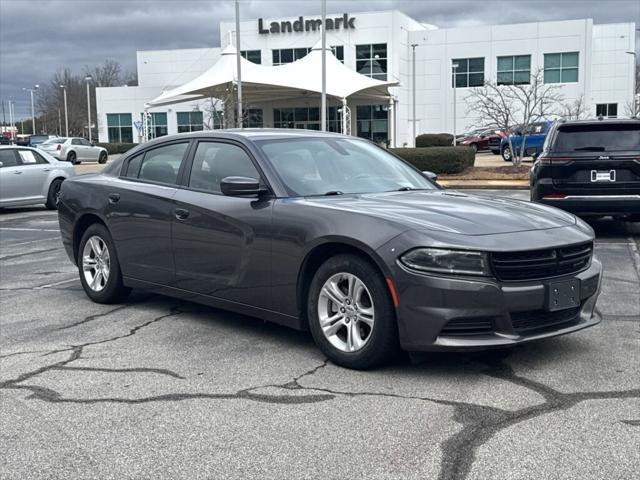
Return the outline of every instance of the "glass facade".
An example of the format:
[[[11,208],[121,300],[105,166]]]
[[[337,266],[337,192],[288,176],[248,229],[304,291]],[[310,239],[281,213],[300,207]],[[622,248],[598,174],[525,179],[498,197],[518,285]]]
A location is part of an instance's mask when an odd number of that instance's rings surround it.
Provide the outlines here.
[[[320,116],[319,107],[296,107],[294,108],[275,108],[273,112],[274,114],[274,128],[294,128],[301,129],[320,130]]]
[[[388,105],[363,105],[357,106],[357,136],[368,139],[379,144],[387,142],[389,138],[388,131]]]
[[[248,128],[263,128],[263,109],[251,108],[244,111],[243,127]]]
[[[151,139],[163,136],[168,135],[167,117],[167,113],[163,112],[152,112],[148,115],[150,116],[149,137]]]
[[[203,113],[199,111],[193,111],[189,112],[177,112],[177,129],[178,133],[190,132],[203,130]]]
[[[241,50],[241,56],[248,60],[249,61],[256,64],[261,64],[261,50]]]
[[[568,52],[564,53],[558,53],[544,54],[544,83],[573,83],[578,82],[578,70],[579,52]]]
[[[109,143],[133,143],[133,132],[132,115],[129,113],[115,113],[113,114],[107,114],[108,139]]]
[[[385,43],[379,44],[356,45],[356,70],[357,72],[375,79],[383,80],[387,80],[387,44]]]
[[[343,63],[344,63],[344,47],[342,46],[330,46],[331,50],[334,56]]]
[[[596,104],[596,116],[615,118],[617,117],[617,113],[618,107],[617,103],[611,103],[607,104]]]
[[[311,47],[307,48],[298,48],[280,49],[276,49],[272,50],[272,63],[274,66],[289,63],[291,63],[304,57],[311,51]]]
[[[521,55],[517,56],[503,56],[497,57],[497,81],[498,85],[529,84],[531,75],[531,55]]]
[[[453,84],[457,88],[476,87],[484,85],[484,57],[480,57],[478,58],[466,58],[452,59],[452,66],[457,65],[456,69],[452,68]]]

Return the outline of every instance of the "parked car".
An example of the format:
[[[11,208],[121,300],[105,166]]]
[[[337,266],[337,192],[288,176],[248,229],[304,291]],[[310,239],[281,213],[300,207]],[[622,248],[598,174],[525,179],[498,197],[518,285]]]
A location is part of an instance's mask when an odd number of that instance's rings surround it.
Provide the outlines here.
[[[497,135],[495,129],[489,128],[469,134],[458,140],[458,144],[464,146],[468,146],[472,148],[476,151],[481,151],[489,149],[489,141],[491,137]]]
[[[553,126],[542,151],[533,164],[530,179],[532,201],[555,206],[580,215],[612,216],[633,221],[640,221],[640,119],[605,119],[574,121],[560,121]]]
[[[46,134],[37,134],[33,135],[29,135],[27,138],[26,142],[26,146],[32,147],[36,147],[40,144],[52,138],[55,138],[55,136]]]
[[[12,145],[13,143],[12,139],[8,137],[4,136],[0,136],[0,145]]]
[[[107,150],[94,144],[83,138],[77,137],[60,137],[51,139],[41,144],[38,148],[46,152],[60,160],[65,160],[75,164],[81,163],[83,161],[96,161],[102,164],[106,163],[108,158]]]
[[[503,138],[507,136],[507,131],[498,129],[494,131],[494,135],[491,135],[488,139],[488,147],[491,152],[495,155],[501,155],[501,142]]]
[[[541,121],[529,125],[526,130],[526,137],[524,136],[522,127],[518,127],[508,136],[501,137],[500,150],[503,160],[508,162],[512,161],[513,157],[509,143],[509,136],[511,139],[511,143],[513,147],[519,155],[524,137],[525,147],[524,156],[533,156],[541,151],[546,137],[553,123],[550,121]]]
[[[63,244],[71,260],[77,264],[83,289],[91,300],[102,303],[121,302],[133,287],[145,288],[258,317],[299,329],[309,329],[319,348],[334,362],[350,368],[369,368],[387,360],[400,346],[407,350],[474,349],[513,345],[576,331],[599,323],[596,307],[602,264],[592,256],[594,232],[585,222],[561,210],[526,202],[440,190],[426,175],[384,149],[362,139],[329,133],[275,129],[195,132],[158,138],[133,149],[98,173],[78,176],[62,185],[59,213]]]
[[[73,166],[67,163],[59,162],[48,154],[29,147],[7,146],[0,146],[0,207],[12,207],[44,203],[49,210],[57,208],[59,192],[63,181],[74,176],[75,172]]]

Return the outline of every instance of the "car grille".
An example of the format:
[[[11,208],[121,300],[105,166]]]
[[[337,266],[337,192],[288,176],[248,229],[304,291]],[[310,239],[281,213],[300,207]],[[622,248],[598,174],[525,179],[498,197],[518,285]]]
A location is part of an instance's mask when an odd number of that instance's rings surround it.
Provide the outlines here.
[[[491,254],[491,261],[494,274],[498,279],[508,281],[518,281],[538,279],[571,274],[578,272],[588,267],[592,254],[593,246],[590,242],[584,244],[552,249],[537,250]]]
[[[580,307],[577,307],[553,312],[542,311],[544,310],[521,312],[511,313],[512,326],[518,335],[529,335],[541,333],[551,330],[557,330],[575,325],[579,322]]]
[[[489,335],[493,333],[493,325],[491,317],[479,317],[477,318],[460,318],[449,321],[441,331],[440,336],[464,336]]]

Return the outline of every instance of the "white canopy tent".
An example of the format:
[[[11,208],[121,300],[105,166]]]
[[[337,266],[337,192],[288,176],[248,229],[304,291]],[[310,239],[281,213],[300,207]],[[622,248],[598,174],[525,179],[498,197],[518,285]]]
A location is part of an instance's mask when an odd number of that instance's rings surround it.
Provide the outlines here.
[[[252,63],[241,57],[243,99],[244,103],[302,98],[308,99],[310,95],[319,95],[322,89],[321,82],[322,49],[319,43],[314,46],[309,54],[295,62],[277,66],[270,66]],[[149,107],[153,107],[212,97],[222,99],[229,98],[230,93],[234,92],[237,80],[236,48],[230,44],[223,51],[219,60],[208,70],[198,77],[183,85],[165,92],[148,103]],[[327,48],[326,57],[326,93],[329,98],[339,99],[343,106],[343,133],[350,133],[350,124],[348,112],[347,99],[359,100],[364,99],[390,99],[389,87],[399,85],[398,81],[383,81],[374,79],[358,73],[345,66]]]

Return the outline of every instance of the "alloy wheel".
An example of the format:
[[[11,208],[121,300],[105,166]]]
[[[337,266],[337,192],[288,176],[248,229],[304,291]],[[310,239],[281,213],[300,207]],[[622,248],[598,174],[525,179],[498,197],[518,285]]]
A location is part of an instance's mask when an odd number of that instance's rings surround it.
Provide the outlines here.
[[[359,351],[365,346],[371,337],[373,330],[375,318],[375,310],[371,295],[364,282],[351,273],[342,272],[333,275],[325,282],[320,292],[317,309],[321,329],[326,339],[336,348],[341,351],[350,353]]]
[[[108,248],[104,240],[95,234],[89,238],[85,244],[82,257],[82,267],[85,280],[90,289],[96,292],[102,291],[105,287],[108,281],[110,272],[110,257]]]

